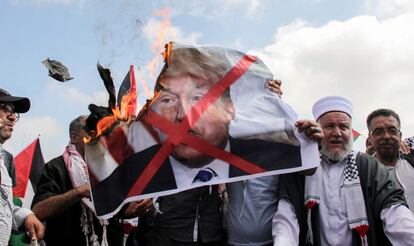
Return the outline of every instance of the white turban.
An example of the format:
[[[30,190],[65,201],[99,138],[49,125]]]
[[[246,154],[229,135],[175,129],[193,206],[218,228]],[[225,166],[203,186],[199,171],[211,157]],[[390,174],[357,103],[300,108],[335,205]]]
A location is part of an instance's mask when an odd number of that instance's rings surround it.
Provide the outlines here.
[[[352,109],[353,107],[351,102],[347,99],[343,97],[337,96],[328,96],[318,100],[314,105],[312,110],[313,114],[315,120],[317,120],[323,115],[326,113],[336,111],[343,112],[347,114],[352,118]]]

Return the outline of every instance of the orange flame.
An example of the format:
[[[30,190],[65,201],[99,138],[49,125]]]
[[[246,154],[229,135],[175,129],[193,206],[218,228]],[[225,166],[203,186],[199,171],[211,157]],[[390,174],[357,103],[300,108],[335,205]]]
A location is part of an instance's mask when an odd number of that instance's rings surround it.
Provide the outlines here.
[[[169,43],[165,45],[165,50],[162,54],[162,56],[164,60],[164,62],[168,64],[170,63],[170,59],[171,51],[173,44],[172,46],[172,42],[167,42]]]
[[[129,75],[129,79],[131,86],[130,90],[126,94],[122,96],[120,103],[117,108],[116,108],[112,110],[114,115],[117,120],[124,121],[128,121],[136,116],[136,110],[137,106],[136,101],[137,98],[136,87],[134,68],[132,64],[130,67]]]
[[[103,135],[102,134],[103,132],[108,129],[116,122],[116,118],[113,116],[107,116],[98,121],[97,126],[97,136]]]
[[[154,12],[155,17],[156,16],[160,16],[162,19],[160,29],[157,34],[154,41],[151,46],[151,49],[154,55],[154,57],[146,66],[150,74],[151,78],[155,78],[156,74],[156,70],[160,62],[159,55],[165,49],[164,46],[168,32],[172,26],[172,24],[170,18],[170,12],[169,8],[165,7],[163,8],[158,10]]]
[[[134,114],[130,114],[129,112],[133,111],[135,112],[136,108],[136,106],[130,104],[131,100],[137,100],[129,95],[124,95],[121,100],[120,107],[113,108],[112,111],[114,116],[116,120],[123,121],[129,121],[130,118],[135,116],[135,113]]]
[[[96,139],[103,134],[106,130],[111,128],[117,120],[116,120],[115,116],[111,115],[112,116],[108,116],[104,117],[98,121],[97,126],[96,125],[97,130],[96,132],[94,131],[88,132],[88,134],[89,136],[83,138],[84,143],[89,143]]]
[[[135,117],[135,112],[137,107],[136,102],[136,92],[134,93],[128,93],[122,97],[119,107],[114,108],[112,109],[113,115],[102,118],[97,124],[97,131],[93,132],[91,136],[84,139],[85,142],[89,142],[94,139],[100,136],[113,126],[118,121],[129,121]],[[168,32],[172,26],[170,18],[170,11],[168,7],[165,7],[154,12],[154,15],[162,17],[160,28],[151,46],[151,49],[154,55],[153,59],[148,63],[146,65],[147,70],[151,79],[155,80],[156,74],[156,70],[160,64],[161,61],[159,56],[166,49],[165,45]],[[147,81],[142,77],[140,80],[145,93],[148,98],[151,98],[153,93],[149,88]],[[169,55],[167,47],[167,54],[163,54],[167,59],[164,58],[164,62],[168,62]],[[132,67],[131,75],[134,76]]]
[[[131,87],[130,87],[128,92],[122,96],[121,100],[119,105],[112,109],[113,115],[107,116],[99,120],[96,126],[97,130],[89,132],[89,136],[84,138],[84,142],[88,143],[96,139],[114,126],[116,122],[121,121],[128,122],[135,119],[137,106],[136,100],[137,98],[135,77],[134,72],[134,68],[131,64],[129,74],[129,79]]]
[[[112,109],[113,115],[107,116],[99,120],[96,126],[97,130],[87,133],[90,135],[88,136],[83,139],[84,143],[88,143],[96,139],[102,135],[114,126],[116,122],[121,121],[129,121],[136,117],[134,116],[129,116],[125,114],[125,109],[128,109],[127,100],[122,99],[121,105],[124,105],[119,108],[117,107]],[[121,109],[123,106],[124,110]]]
[[[140,82],[141,80],[141,84],[144,90],[145,94],[147,98],[151,98],[152,97],[152,93],[148,85],[148,83],[144,78],[142,74],[142,72],[138,67],[138,71],[139,75],[137,76],[141,77]]]
[[[170,10],[167,6],[154,12],[153,15],[157,16],[162,18],[158,31],[151,46],[151,49],[153,54],[153,58],[145,65],[147,78],[151,81],[153,81],[156,79],[156,75],[157,69],[162,61],[160,58],[160,54],[163,54],[165,49],[164,45],[167,41],[167,36],[172,26],[172,23],[170,19]],[[147,98],[152,98],[153,94],[149,81],[145,80],[141,70],[137,70],[141,73],[141,79],[139,79],[144,92]],[[168,61],[164,59],[165,62]]]

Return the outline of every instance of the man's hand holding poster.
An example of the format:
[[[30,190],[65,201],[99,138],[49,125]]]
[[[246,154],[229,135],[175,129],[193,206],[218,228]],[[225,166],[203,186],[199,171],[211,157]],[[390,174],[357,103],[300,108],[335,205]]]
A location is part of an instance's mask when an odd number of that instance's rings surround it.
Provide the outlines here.
[[[165,64],[155,84],[154,96],[145,106],[133,122],[117,122],[101,135],[97,137],[86,146],[86,157],[89,168],[93,199],[97,215],[103,218],[111,217],[130,201],[171,194],[199,186],[231,182],[255,177],[299,171],[315,167],[319,164],[317,144],[298,133],[294,126],[297,117],[294,111],[276,95],[267,88],[266,83],[273,79],[273,75],[260,59],[234,50],[210,46],[198,47],[169,43],[164,54]]]

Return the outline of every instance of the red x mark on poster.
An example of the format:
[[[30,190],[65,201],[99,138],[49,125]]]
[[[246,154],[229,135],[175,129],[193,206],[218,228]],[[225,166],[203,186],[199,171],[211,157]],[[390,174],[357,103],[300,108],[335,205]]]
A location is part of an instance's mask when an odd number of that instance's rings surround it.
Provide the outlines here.
[[[163,117],[153,111],[149,111],[142,119],[144,121],[159,129],[169,136],[162,144],[162,146],[138,178],[128,193],[128,197],[140,195],[158,170],[177,145],[181,144],[185,144],[200,152],[222,160],[250,174],[260,173],[266,170],[237,156],[227,152],[209,143],[198,137],[189,134],[188,131],[192,125],[194,125],[206,109],[219,98],[221,94],[243,75],[257,59],[256,57],[245,55],[241,59],[224,77],[209,90],[202,100],[193,106],[188,114],[184,118],[180,124],[174,123]]]

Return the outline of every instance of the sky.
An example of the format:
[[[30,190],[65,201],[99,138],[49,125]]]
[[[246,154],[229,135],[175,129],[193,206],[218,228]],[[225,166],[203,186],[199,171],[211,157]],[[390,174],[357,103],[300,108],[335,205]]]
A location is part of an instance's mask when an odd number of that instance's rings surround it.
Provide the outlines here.
[[[45,161],[61,154],[68,143],[68,126],[71,120],[82,114],[88,114],[87,106],[91,103],[107,105],[107,94],[96,68],[97,62],[110,69],[117,88],[132,65],[135,66],[139,101],[142,105],[149,96],[145,91],[144,85],[152,90],[153,82],[162,65],[161,53],[166,42],[171,41],[199,45],[218,45],[239,50],[260,57],[277,78],[282,80],[283,99],[297,111],[301,118],[312,118],[311,107],[316,100],[326,95],[338,95],[346,97],[354,103],[353,127],[367,137],[365,119],[369,113],[378,108],[391,108],[401,116],[403,137],[414,136],[413,98],[414,66],[414,28],[414,1],[404,0],[220,0],[203,1],[199,0],[155,1],[133,0],[1,0],[0,5],[0,87],[15,95],[30,97],[32,105],[30,111],[22,116],[16,126],[12,138],[3,146],[15,155],[39,136]],[[50,78],[45,67],[41,62],[47,58],[58,60],[68,67],[73,80],[63,83]],[[361,149],[364,141],[355,144]]]

